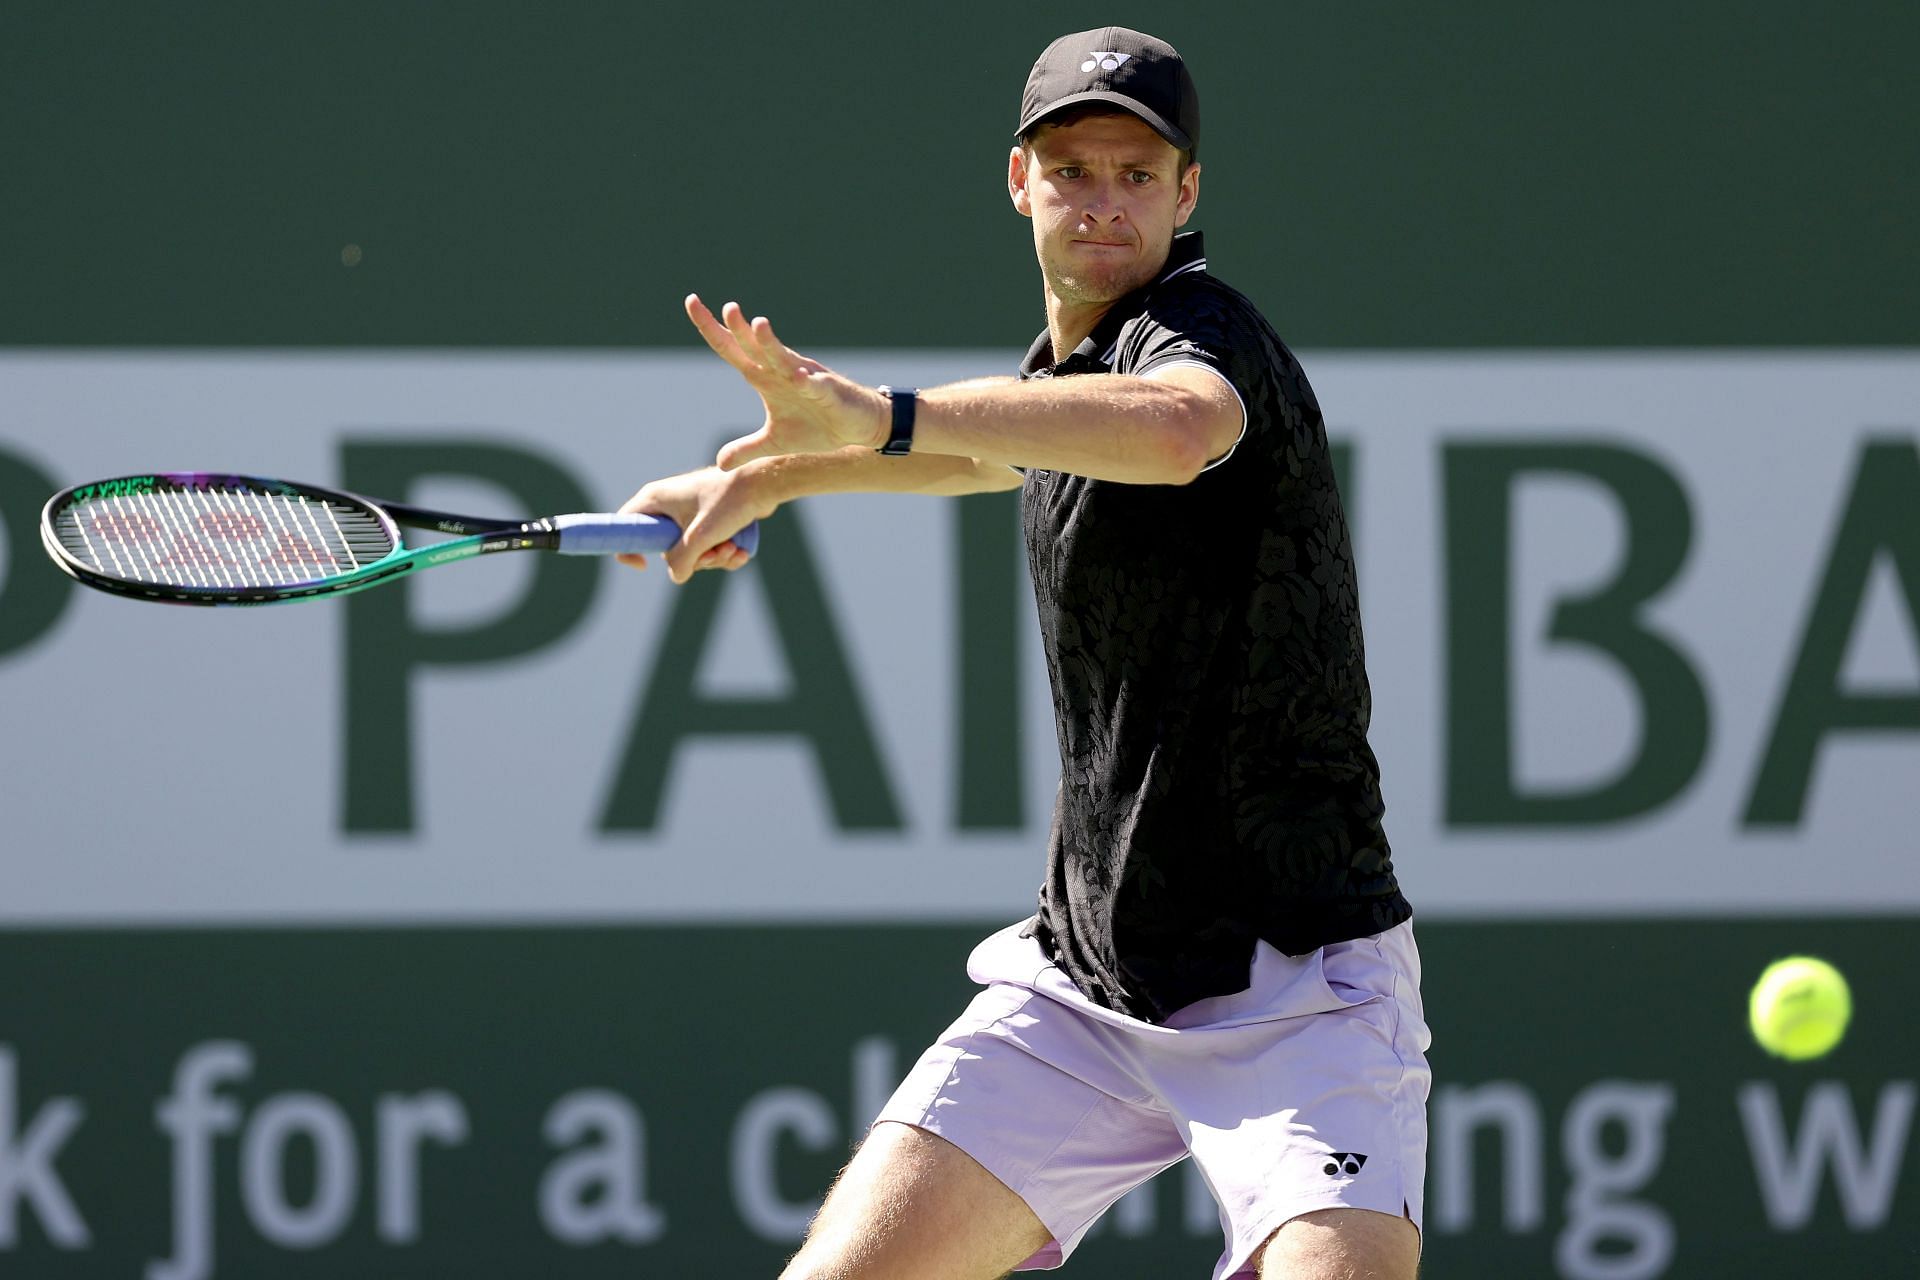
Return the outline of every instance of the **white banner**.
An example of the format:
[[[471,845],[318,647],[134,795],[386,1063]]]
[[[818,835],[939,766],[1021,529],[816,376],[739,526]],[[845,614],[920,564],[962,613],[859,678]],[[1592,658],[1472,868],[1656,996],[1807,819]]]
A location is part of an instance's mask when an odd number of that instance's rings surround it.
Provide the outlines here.
[[[60,485],[148,470],[227,470],[343,484],[345,459],[424,442],[519,451],[572,478],[593,505],[615,506],[647,478],[703,463],[718,441],[758,422],[757,402],[717,360],[684,353],[15,353],[0,357],[0,923],[782,919],[1011,919],[1031,909],[1058,763],[1029,604],[1020,605],[1019,700],[1001,740],[963,741],[956,670],[966,626],[955,598],[962,553],[952,501],[880,496],[811,500],[766,529],[809,552],[830,627],[803,640],[837,652],[854,693],[832,723],[740,736],[694,729],[673,741],[666,765],[637,763],[633,740],[669,621],[685,601],[658,570],[641,577],[606,565],[581,619],[511,660],[442,661],[425,642],[403,673],[412,731],[388,781],[408,803],[370,802],[345,758],[389,759],[347,728],[403,722],[398,703],[368,709],[380,657],[347,644],[344,601],[244,610],[165,608],[112,599],[57,580],[32,539],[31,477]],[[1909,912],[1920,908],[1913,833],[1920,824],[1920,354],[1310,354],[1305,362],[1347,461],[1390,834],[1408,894],[1427,917],[1704,913]],[[775,705],[803,680],[767,587],[752,569],[727,579],[688,697]],[[409,630],[482,634],[530,588],[534,557],[496,557],[415,580]],[[920,384],[1006,369],[1011,353],[829,353],[855,377]],[[1011,820],[964,820],[957,776],[967,755],[1019,760]],[[517,496],[477,480],[439,479],[391,496],[457,510],[518,511]],[[880,773],[864,793],[831,781],[822,743],[870,746]],[[633,778],[647,772],[661,788],[651,808]],[[53,591],[75,596],[42,627]]]

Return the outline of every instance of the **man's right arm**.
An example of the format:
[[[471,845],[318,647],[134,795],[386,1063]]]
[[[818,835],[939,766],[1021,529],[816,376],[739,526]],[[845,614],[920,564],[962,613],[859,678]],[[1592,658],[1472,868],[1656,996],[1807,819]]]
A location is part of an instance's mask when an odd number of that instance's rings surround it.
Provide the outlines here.
[[[832,452],[773,456],[753,461],[731,472],[710,468],[658,480],[641,488],[620,510],[666,516],[682,526],[683,540],[663,556],[672,580],[684,583],[698,568],[738,569],[748,559],[727,540],[751,521],[767,518],[784,503],[798,498],[835,493],[884,492],[956,496],[1019,488],[1021,475],[1008,467],[952,455],[916,454],[890,458],[865,447],[852,447]],[[622,563],[645,568],[643,556],[620,556]]]
[[[732,474],[748,477],[750,482],[771,492],[778,502],[829,493],[885,492],[956,496],[1018,488],[1022,482],[1021,474],[1009,467],[953,455],[919,454],[891,457],[863,447],[853,447],[832,453],[768,457],[747,464]]]

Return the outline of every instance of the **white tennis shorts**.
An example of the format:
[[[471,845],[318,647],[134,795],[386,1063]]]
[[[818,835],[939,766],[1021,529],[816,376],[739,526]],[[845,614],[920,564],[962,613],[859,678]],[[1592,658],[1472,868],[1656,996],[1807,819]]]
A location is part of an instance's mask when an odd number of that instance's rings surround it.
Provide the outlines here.
[[[1218,1202],[1226,1243],[1214,1280],[1254,1275],[1249,1259],[1280,1225],[1306,1212],[1348,1206],[1422,1219],[1430,1042],[1419,995],[1419,960],[1410,924],[1292,958],[1261,942],[1246,991],[1196,1002],[1155,1026],[1089,1002],[1022,931],[1024,923],[996,932],[973,950],[967,971],[986,988],[915,1065],[877,1118],[920,1126],[957,1145],[1027,1202],[1054,1238],[1018,1270],[1059,1267],[1108,1206],[1135,1186],[1191,1154]]]

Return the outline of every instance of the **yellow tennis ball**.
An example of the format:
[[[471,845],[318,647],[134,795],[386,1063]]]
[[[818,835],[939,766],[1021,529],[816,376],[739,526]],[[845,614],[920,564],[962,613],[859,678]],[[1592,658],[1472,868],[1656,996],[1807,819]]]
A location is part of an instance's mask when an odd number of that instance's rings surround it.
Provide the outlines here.
[[[1823,1056],[1839,1043],[1849,1023],[1852,1005],[1848,984],[1838,970],[1822,959],[1796,955],[1773,963],[1765,970],[1751,992],[1749,1013],[1752,1032],[1759,1044],[1770,1053],[1795,1062]]]

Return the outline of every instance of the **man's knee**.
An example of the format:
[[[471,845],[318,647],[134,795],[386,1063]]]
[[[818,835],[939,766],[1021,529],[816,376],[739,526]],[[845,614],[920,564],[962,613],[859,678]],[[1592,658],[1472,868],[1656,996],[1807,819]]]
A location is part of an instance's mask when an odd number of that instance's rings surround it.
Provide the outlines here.
[[[1418,1230],[1407,1217],[1361,1209],[1331,1209],[1304,1214],[1280,1226],[1261,1249],[1256,1266],[1262,1280],[1414,1280],[1418,1269],[1420,1238]]]

